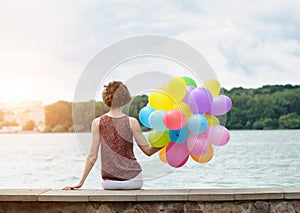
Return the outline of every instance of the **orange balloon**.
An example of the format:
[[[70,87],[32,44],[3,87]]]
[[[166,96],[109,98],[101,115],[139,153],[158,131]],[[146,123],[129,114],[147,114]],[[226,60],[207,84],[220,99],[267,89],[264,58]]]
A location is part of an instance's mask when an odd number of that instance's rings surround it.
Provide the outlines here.
[[[167,163],[166,155],[167,145],[163,147],[159,152],[159,157],[162,162]]]
[[[194,161],[201,163],[205,163],[211,160],[213,156],[214,151],[213,146],[213,145],[209,143],[208,151],[202,156],[198,156],[191,154],[190,155]]]

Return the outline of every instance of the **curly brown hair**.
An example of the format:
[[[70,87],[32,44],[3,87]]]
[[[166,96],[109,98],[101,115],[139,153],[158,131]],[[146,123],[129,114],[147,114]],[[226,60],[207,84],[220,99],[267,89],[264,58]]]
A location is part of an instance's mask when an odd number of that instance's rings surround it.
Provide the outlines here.
[[[104,102],[108,107],[112,107],[114,108],[123,106],[127,104],[131,101],[132,98],[130,93],[127,87],[120,81],[114,81],[112,82],[111,82],[107,85],[104,86],[105,88],[103,92],[102,93],[102,97]]]

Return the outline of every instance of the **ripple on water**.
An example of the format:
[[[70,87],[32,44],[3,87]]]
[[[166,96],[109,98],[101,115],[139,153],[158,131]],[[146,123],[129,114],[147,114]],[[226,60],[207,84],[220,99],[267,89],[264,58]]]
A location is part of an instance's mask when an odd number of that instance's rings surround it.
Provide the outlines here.
[[[158,159],[157,155],[149,158],[144,155],[139,151],[136,152],[138,159],[142,165],[145,178],[144,188],[193,188],[242,187],[249,188],[253,187],[276,186],[300,186],[300,163],[299,159],[300,147],[300,130],[279,130],[275,131],[230,131],[231,135],[230,143],[222,147],[218,147],[212,160],[206,164],[199,164],[190,159],[186,165],[179,169],[174,169],[163,163]],[[84,148],[78,144],[78,141],[73,134],[36,134],[23,136],[19,134],[13,135],[2,135],[0,137],[0,161],[5,163],[0,163],[0,188],[12,188],[16,187],[20,188],[51,187],[61,187],[78,181],[82,173],[86,157],[85,153],[88,149],[90,144],[89,140],[85,140]],[[100,174],[99,165],[91,170],[91,172],[85,183],[84,188],[100,188]],[[84,139],[91,137],[88,134],[84,133]]]

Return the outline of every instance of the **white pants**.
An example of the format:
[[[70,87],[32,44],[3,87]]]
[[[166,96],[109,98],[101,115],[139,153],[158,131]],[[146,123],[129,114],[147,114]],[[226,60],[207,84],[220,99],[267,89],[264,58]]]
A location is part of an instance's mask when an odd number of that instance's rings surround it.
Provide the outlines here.
[[[142,172],[135,177],[129,180],[124,181],[108,180],[104,180],[102,179],[101,181],[103,189],[112,190],[128,190],[141,189],[143,185],[143,179]]]

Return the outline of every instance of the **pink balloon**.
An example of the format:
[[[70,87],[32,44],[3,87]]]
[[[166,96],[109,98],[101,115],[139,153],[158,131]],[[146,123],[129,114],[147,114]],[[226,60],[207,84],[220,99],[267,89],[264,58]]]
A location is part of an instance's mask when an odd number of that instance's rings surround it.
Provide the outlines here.
[[[182,101],[182,102],[186,102],[184,103],[188,104],[188,100],[191,92],[196,88],[192,86],[187,86],[186,88],[186,92],[184,97]]]
[[[207,138],[203,135],[197,135],[191,134],[188,138],[186,142],[187,142],[187,147],[190,153],[197,156],[201,156],[205,154],[208,150],[208,145]]]
[[[178,143],[170,142],[167,147],[166,154],[166,159],[169,165],[176,168],[182,167],[187,161],[189,157],[189,152],[186,146],[186,143],[176,144]]]
[[[229,142],[230,138],[230,136],[229,132],[224,126],[218,125],[212,125],[214,126],[209,126],[206,131],[205,134],[207,138],[208,142],[216,146],[221,146],[225,145]]]
[[[187,122],[186,117],[180,110],[169,110],[164,116],[163,121],[166,127],[170,129],[171,130],[176,130],[180,129],[184,126],[185,126]]]
[[[208,89],[199,87],[199,88],[194,89],[191,93],[188,100],[188,103],[192,112],[195,114],[202,114],[211,112],[211,108],[213,100],[212,94],[211,93]]]
[[[231,108],[232,107],[232,103],[231,99],[227,96],[223,95],[219,95],[213,99],[212,108],[212,114],[217,116],[226,114]]]

